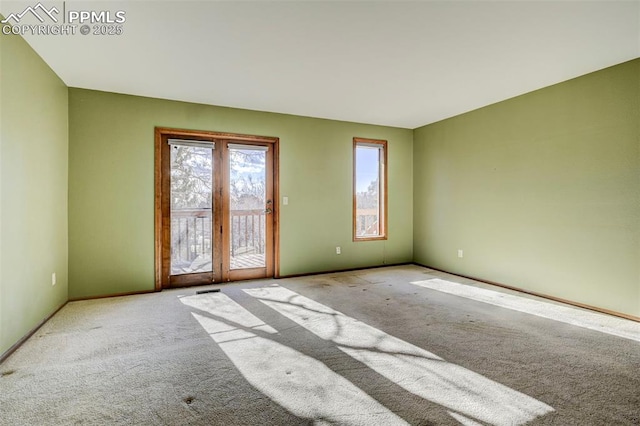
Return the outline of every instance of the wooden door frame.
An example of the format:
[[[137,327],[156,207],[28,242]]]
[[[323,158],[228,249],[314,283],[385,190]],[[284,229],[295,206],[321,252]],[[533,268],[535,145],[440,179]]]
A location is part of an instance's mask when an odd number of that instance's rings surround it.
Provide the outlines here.
[[[154,247],[155,290],[160,291],[164,288],[169,288],[170,268],[170,257],[163,253],[163,248],[170,244],[170,234],[166,231],[170,227],[165,227],[165,222],[169,215],[170,206],[168,202],[163,202],[163,194],[168,194],[170,190],[170,153],[168,144],[162,143],[167,137],[188,138],[196,140],[207,140],[221,143],[226,142],[250,142],[268,144],[272,147],[273,157],[272,179],[273,183],[273,265],[267,265],[267,272],[272,271],[274,277],[280,277],[279,228],[279,138],[219,132],[159,127],[155,127],[154,174]]]

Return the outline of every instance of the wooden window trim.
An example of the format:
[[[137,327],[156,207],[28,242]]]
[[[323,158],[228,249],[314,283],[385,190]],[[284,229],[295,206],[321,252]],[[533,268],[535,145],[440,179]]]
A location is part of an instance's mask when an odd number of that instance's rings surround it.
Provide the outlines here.
[[[205,131],[160,127],[156,127],[154,141],[154,250],[155,290],[160,291],[168,286],[170,259],[163,258],[163,245],[170,244],[169,235],[163,234],[163,218],[169,216],[166,210],[170,207],[165,201],[163,205],[163,191],[167,191],[169,187],[169,169],[170,165],[166,158],[169,152],[163,141],[163,137],[187,137],[196,140],[223,141],[239,141],[265,143],[270,144],[273,148],[273,257],[272,270],[267,272],[276,278],[280,276],[279,198],[279,138],[209,131]]]
[[[353,241],[358,242],[384,240],[388,239],[388,172],[388,145],[386,140],[370,139],[368,138],[354,137],[352,150],[353,160],[353,189],[352,230]],[[373,144],[382,146],[382,158],[380,174],[383,182],[379,183],[380,187],[378,192],[382,192],[381,201],[383,205],[378,214],[383,217],[380,223],[380,236],[357,237],[356,221],[357,217],[357,207],[356,154],[356,149],[359,144]]]

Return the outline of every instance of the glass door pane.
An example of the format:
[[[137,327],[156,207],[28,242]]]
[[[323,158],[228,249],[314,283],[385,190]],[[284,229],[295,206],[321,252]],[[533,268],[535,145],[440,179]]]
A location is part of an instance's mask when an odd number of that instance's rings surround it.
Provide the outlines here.
[[[239,145],[229,144],[229,154],[230,174],[229,179],[230,209],[229,213],[230,223],[230,270],[265,267],[266,231],[265,211],[270,205],[271,201],[267,199],[266,162],[267,148],[261,146]]]
[[[203,147],[176,145],[171,145],[171,207],[170,211],[171,219],[171,275],[175,275],[208,272],[213,272],[212,251],[212,212],[213,202],[212,198],[213,162],[212,149]]]

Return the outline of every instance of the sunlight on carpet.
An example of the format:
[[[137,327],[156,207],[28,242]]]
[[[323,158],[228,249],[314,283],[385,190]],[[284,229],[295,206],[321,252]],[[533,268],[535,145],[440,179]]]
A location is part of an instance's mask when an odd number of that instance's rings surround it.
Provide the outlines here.
[[[640,342],[640,323],[608,315],[601,314],[567,306],[550,303],[500,292],[452,282],[440,279],[431,279],[429,280],[412,282],[411,284],[425,288],[513,310],[581,327]]]
[[[418,396],[447,408],[466,417],[496,425],[508,425],[523,424],[552,411],[552,407],[467,369],[448,362],[434,354],[385,333],[364,323],[278,285],[242,290],[321,338],[335,343],[339,349],[406,390]]]
[[[319,361],[269,338],[276,331],[224,294],[219,293],[181,298],[182,303],[197,309],[200,313],[192,312],[194,317],[225,353],[250,384],[296,416],[313,419],[315,424],[370,425],[374,424],[395,425],[406,425],[406,422],[383,406],[366,393]]]

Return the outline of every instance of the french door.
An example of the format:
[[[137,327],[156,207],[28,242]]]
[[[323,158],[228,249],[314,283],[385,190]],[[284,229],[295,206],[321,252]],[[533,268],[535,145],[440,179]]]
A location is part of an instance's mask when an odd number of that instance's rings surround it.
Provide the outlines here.
[[[278,140],[274,138],[169,129],[156,129],[156,289],[204,284],[274,276],[275,267],[276,201],[276,168]]]

